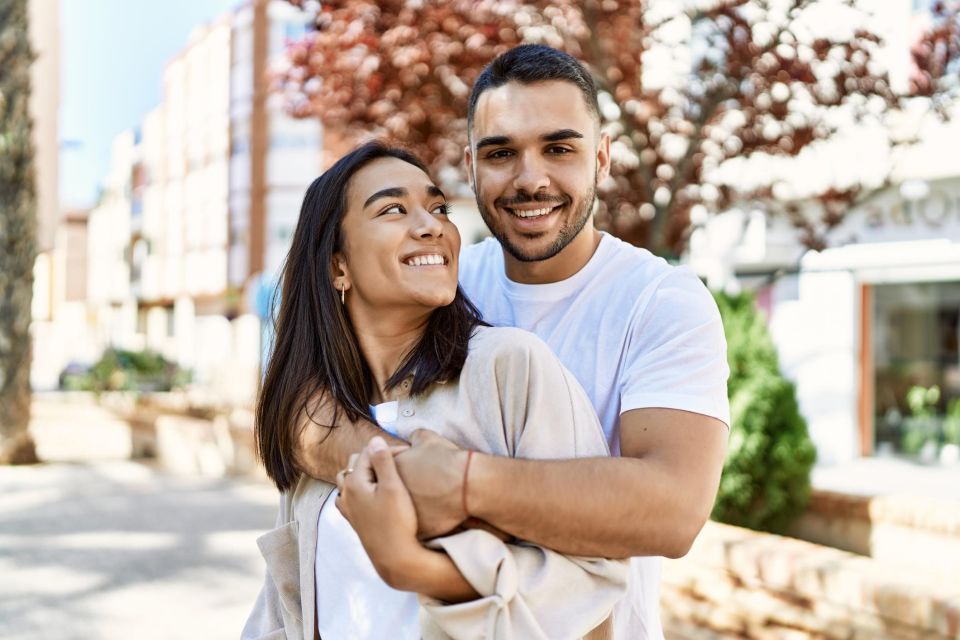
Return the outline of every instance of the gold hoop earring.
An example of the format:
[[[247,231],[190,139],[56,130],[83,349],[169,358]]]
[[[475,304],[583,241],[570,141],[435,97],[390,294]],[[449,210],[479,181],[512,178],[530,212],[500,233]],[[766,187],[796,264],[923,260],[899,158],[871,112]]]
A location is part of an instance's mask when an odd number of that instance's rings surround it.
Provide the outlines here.
[[[340,289],[341,295],[341,302],[343,306],[345,303],[345,292],[346,288],[344,283],[341,283],[341,291]]]

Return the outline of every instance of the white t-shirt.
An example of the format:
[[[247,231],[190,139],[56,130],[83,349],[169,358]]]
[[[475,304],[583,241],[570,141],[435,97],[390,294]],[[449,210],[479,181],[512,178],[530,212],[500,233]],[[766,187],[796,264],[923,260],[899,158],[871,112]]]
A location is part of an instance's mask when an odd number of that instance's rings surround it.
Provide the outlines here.
[[[502,247],[493,237],[463,250],[460,257],[460,282],[467,296],[477,305],[486,321],[496,326],[511,326],[529,330],[544,340],[585,389],[594,406],[614,455],[619,455],[619,417],[625,411],[641,408],[672,408],[713,416],[729,425],[729,410],[726,385],[728,370],[722,324],[717,307],[707,289],[691,270],[669,265],[666,261],[605,233],[590,261],[572,277],[556,283],[529,285],[513,282],[506,277]],[[633,558],[630,591],[614,613],[616,638],[635,640],[663,638],[659,615],[660,558]]]
[[[317,609],[317,628],[320,636],[326,640],[380,640],[384,638],[395,638],[399,640],[416,640],[421,636],[418,618],[419,606],[416,594],[392,589],[380,578],[354,530],[334,504],[338,493],[335,489],[327,498],[319,514],[315,571]],[[394,401],[372,407],[374,416],[381,427],[393,433],[397,417],[398,403]]]

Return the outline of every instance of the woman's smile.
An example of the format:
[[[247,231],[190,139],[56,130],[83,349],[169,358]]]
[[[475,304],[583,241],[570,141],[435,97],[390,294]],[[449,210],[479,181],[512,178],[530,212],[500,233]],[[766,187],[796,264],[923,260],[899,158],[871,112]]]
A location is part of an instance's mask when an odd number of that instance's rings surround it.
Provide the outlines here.
[[[418,253],[402,259],[402,263],[410,267],[447,267],[450,261],[443,255],[439,253]]]

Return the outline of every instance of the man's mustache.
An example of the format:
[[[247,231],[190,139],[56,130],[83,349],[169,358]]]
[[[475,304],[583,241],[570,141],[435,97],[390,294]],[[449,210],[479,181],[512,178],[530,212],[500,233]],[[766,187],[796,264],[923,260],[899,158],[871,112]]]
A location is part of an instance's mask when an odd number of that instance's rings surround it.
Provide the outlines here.
[[[542,193],[537,193],[532,195],[521,192],[514,196],[498,198],[494,201],[495,205],[502,208],[509,208],[524,204],[535,203],[544,203],[556,205],[567,203],[567,198],[557,195]]]

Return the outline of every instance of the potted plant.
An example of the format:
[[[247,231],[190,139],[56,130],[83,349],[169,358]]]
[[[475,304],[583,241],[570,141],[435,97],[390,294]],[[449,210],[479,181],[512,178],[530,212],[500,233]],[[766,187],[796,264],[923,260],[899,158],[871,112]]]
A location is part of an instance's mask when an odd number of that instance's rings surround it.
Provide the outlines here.
[[[924,462],[932,462],[936,460],[937,456],[939,429],[938,419],[935,415],[935,408],[940,398],[940,388],[936,385],[925,387],[917,385],[912,387],[907,393],[906,402],[910,412],[910,416],[904,419],[901,443],[901,450],[908,455],[917,456]]]
[[[940,451],[940,461],[945,464],[954,464],[960,461],[960,398],[954,398],[948,404],[945,418],[943,424],[943,444]]]

